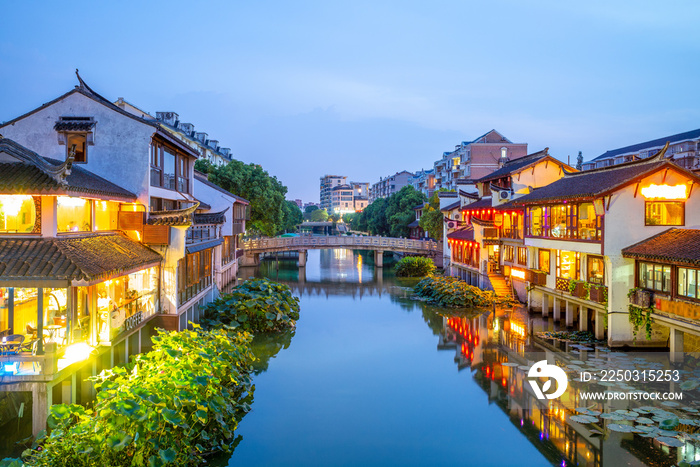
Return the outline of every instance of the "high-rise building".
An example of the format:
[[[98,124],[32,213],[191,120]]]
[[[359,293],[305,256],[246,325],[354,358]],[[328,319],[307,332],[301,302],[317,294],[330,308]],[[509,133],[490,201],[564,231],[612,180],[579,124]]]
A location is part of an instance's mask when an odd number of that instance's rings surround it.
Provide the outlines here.
[[[333,188],[340,185],[347,185],[347,176],[333,175],[326,175],[320,178],[320,209],[326,209],[329,213],[331,212],[332,202],[331,198]]]

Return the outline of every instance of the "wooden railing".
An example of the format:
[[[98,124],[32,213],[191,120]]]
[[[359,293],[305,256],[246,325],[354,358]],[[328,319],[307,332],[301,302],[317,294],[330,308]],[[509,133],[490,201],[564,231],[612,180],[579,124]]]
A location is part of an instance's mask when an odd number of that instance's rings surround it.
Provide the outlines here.
[[[368,236],[353,237],[349,236],[302,236],[298,237],[276,238],[266,238],[247,240],[243,241],[243,250],[248,251],[284,250],[343,247],[348,248],[378,250],[392,250],[429,253],[442,251],[440,245],[434,241]]]

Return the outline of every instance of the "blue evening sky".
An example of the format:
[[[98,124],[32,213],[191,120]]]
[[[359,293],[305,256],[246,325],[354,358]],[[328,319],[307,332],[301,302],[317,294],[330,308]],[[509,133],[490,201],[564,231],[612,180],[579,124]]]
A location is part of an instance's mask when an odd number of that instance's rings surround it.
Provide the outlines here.
[[[426,168],[461,141],[470,140],[494,128],[515,142],[527,142],[530,153],[550,146],[550,153],[565,161],[582,150],[586,161],[610,149],[700,128],[700,26],[700,1],[569,2],[553,1],[428,2],[424,1],[292,1],[142,2],[3,2],[0,8],[4,20],[0,32],[0,121],[6,121],[70,90],[75,84],[75,67],[91,87],[109,99],[122,98],[150,112],[174,111],[232,151],[240,161],[259,163],[289,187],[288,198],[318,201],[319,177],[327,173],[347,175],[351,180],[373,182],[396,171]]]

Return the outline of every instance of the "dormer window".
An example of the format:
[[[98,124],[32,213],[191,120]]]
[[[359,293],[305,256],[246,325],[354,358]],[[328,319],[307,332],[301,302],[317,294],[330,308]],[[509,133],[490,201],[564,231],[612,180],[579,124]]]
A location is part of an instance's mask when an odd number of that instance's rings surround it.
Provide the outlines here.
[[[75,163],[87,163],[87,149],[89,145],[94,145],[94,128],[96,123],[93,117],[59,117],[59,119],[55,124],[54,128],[57,132],[59,145],[66,145],[66,158],[70,153],[75,146]]]

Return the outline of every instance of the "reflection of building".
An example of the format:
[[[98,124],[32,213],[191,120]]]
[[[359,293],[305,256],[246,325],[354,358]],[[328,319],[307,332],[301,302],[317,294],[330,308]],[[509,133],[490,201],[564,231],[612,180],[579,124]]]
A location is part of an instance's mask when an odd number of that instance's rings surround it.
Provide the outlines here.
[[[1,126],[0,134],[0,189],[0,333],[24,346],[3,357],[3,391],[34,391],[34,433],[44,428],[48,404],[89,401],[93,390],[81,382],[96,371],[127,362],[129,357],[149,347],[155,327],[182,329],[199,319],[199,306],[211,301],[235,276],[238,252],[236,236],[243,234],[248,202],[209,183],[204,175],[193,171],[197,153],[158,124],[108,102],[79,79],[78,87],[48,103]],[[90,352],[99,354],[96,364],[87,363]]]

